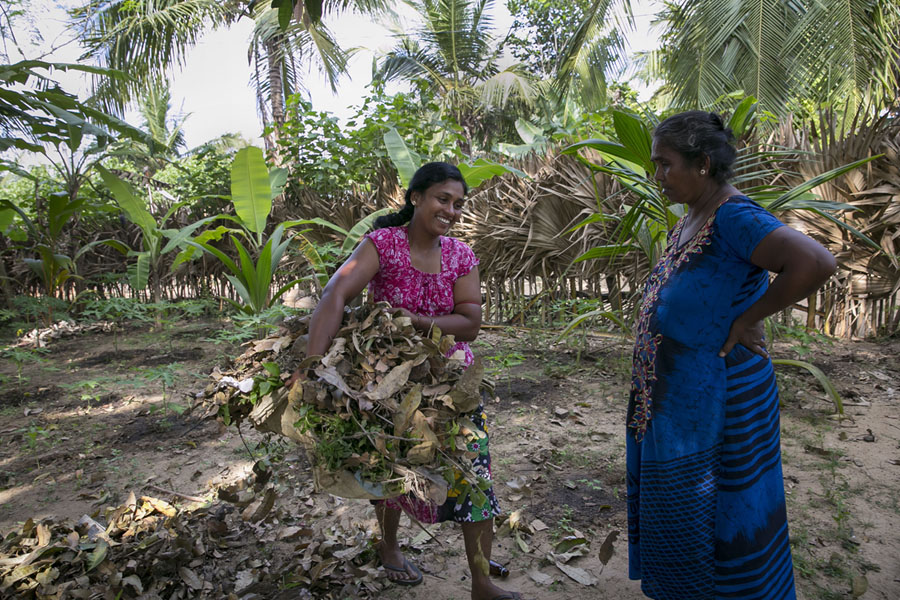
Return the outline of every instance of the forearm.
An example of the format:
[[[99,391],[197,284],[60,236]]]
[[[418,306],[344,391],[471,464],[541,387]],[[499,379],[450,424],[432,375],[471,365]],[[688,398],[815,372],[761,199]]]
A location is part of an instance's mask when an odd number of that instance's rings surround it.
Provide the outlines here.
[[[330,346],[334,336],[339,329],[342,320],[345,302],[339,295],[326,289],[311,317],[308,335],[307,349],[306,356],[324,355]]]
[[[475,340],[480,329],[480,319],[477,320],[470,316],[457,313],[446,314],[448,315],[434,316],[412,314],[412,323],[417,330],[427,333],[433,325],[439,328],[443,334],[453,335],[456,340],[466,342]]]

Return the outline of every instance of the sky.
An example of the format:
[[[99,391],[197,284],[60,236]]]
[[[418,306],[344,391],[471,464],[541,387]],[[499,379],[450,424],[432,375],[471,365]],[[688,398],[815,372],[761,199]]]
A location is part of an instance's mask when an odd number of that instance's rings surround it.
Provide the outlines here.
[[[242,19],[229,28],[207,33],[190,52],[184,65],[170,74],[172,86],[172,111],[189,115],[185,124],[186,147],[192,148],[225,133],[239,133],[258,144],[261,129],[250,79],[251,71],[246,55],[252,28],[250,19]],[[361,48],[350,61],[348,74],[339,81],[337,94],[333,94],[323,77],[316,72],[309,73],[305,81],[314,110],[327,110],[343,120],[352,115],[352,107],[360,104],[371,77],[372,59],[376,52],[389,49],[394,43],[389,31],[358,15],[346,14],[326,22],[342,46]],[[75,43],[64,44],[69,37],[64,30],[65,16],[60,6],[80,4],[77,0],[31,0],[33,15],[40,15],[33,24],[43,35],[45,41],[29,47],[27,32],[19,32],[18,41],[33,58],[48,47],[62,46],[44,60],[78,62],[80,50]],[[656,48],[657,37],[650,29],[650,20],[661,4],[660,0],[631,0],[637,23],[635,30],[627,36],[630,52]],[[82,76],[57,72],[55,76],[66,90],[83,95],[87,93],[87,84]],[[502,0],[494,1],[494,22],[498,33],[505,33],[512,21]],[[137,126],[141,118],[130,112],[125,119]],[[7,47],[12,59],[16,60],[15,52]]]

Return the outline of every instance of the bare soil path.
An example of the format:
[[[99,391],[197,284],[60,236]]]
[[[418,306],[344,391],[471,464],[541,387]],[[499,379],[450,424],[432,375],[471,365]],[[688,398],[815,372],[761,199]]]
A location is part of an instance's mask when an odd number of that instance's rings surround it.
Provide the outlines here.
[[[193,394],[205,387],[209,371],[240,350],[209,340],[221,324],[196,320],[160,332],[138,327],[118,333],[92,333],[53,342],[40,361],[23,361],[20,381],[14,361],[0,364],[0,532],[6,539],[28,520],[77,521],[84,513],[102,521],[105,507],[122,505],[130,493],[163,499],[183,510],[186,531],[197,531],[189,573],[160,571],[152,577],[180,577],[186,585],[177,597],[223,598],[236,590],[235,598],[406,598],[420,600],[464,600],[470,596],[460,529],[451,523],[429,528],[429,534],[409,522],[401,529],[409,556],[425,573],[424,585],[412,588],[386,585],[371,548],[376,526],[371,504],[314,493],[305,457],[292,445],[269,444],[274,504],[256,520],[240,517],[247,503],[219,499],[219,487],[234,491],[253,483],[252,464],[267,453],[259,435],[244,428],[244,440],[192,403]],[[495,489],[514,526],[499,524],[493,556],[512,571],[501,584],[531,599],[609,598],[619,600],[643,599],[638,582],[627,581],[623,420],[629,382],[629,344],[611,337],[589,337],[584,348],[553,344],[552,332],[485,330],[473,348],[495,368],[497,398],[488,406]],[[782,396],[782,442],[790,524],[799,595],[805,599],[865,598],[895,600],[900,593],[900,340],[813,342],[803,336],[776,341],[772,356],[809,360],[824,371],[844,397],[846,419],[833,419],[831,404],[815,379],[804,370],[777,367]],[[136,589],[124,587],[123,599],[137,597]],[[612,557],[600,549],[611,539]],[[141,575],[143,589],[155,585]]]

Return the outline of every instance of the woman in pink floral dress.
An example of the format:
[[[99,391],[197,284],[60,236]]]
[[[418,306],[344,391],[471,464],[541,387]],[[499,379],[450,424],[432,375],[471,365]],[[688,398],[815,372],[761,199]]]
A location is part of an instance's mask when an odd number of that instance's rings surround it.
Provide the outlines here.
[[[481,326],[481,295],[476,256],[466,244],[445,235],[461,216],[467,187],[459,169],[447,163],[433,162],[420,167],[411,180],[402,211],[376,219],[376,230],[369,234],[329,281],[311,318],[307,351],[309,355],[325,354],[340,325],[345,305],[368,287],[375,302],[386,301],[410,318],[417,329],[425,333],[434,325],[459,340],[450,352],[464,351],[466,366],[474,360],[467,342],[475,339]],[[459,475],[443,506],[431,505],[408,496],[376,503],[376,511],[383,534],[377,551],[389,578],[399,585],[417,585],[424,579],[418,568],[403,556],[397,538],[400,515],[403,509],[422,522],[453,520],[461,523],[467,557],[472,575],[471,600],[518,600],[520,594],[501,590],[476,564],[479,548],[485,559],[490,560],[493,531],[493,517],[500,513],[492,488],[471,494],[464,491],[474,489]],[[489,481],[491,477],[488,441],[486,437],[470,442],[468,450],[477,453],[472,468],[479,477]],[[481,406],[472,413],[472,421],[487,433],[483,410]]]

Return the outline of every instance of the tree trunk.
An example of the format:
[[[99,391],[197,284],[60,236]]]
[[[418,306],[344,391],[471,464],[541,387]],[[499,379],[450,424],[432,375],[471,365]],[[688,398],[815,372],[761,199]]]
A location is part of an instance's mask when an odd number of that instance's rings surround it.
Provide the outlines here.
[[[269,91],[271,112],[274,126],[275,137],[278,138],[278,133],[285,120],[285,106],[283,73],[284,59],[280,49],[282,41],[281,36],[274,36],[265,43],[268,68]]]

